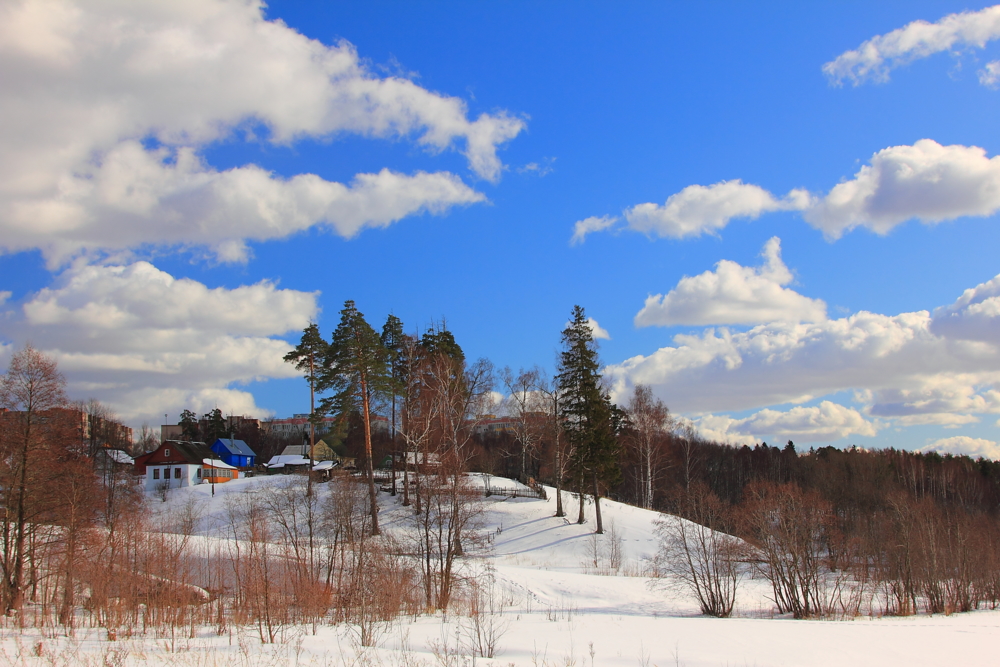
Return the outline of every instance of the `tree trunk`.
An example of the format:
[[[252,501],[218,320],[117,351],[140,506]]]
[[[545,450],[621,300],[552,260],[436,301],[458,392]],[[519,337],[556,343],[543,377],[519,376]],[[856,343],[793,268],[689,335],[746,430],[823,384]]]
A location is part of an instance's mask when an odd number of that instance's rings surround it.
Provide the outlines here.
[[[372,446],[371,441],[370,413],[369,398],[367,388],[367,382],[362,379],[361,386],[364,428],[365,434],[366,467],[368,479],[370,508],[372,524],[372,535],[380,535],[378,516],[377,493],[374,480]]]
[[[594,487],[593,492],[595,504],[596,522],[596,534],[604,534],[603,528],[602,517],[600,507],[600,493],[597,473],[593,472],[593,485]]]
[[[558,437],[557,435],[555,459],[555,469],[556,505],[557,505],[555,517],[565,517],[565,511],[563,506],[561,493],[562,483],[562,476],[561,456],[559,448]]]
[[[585,523],[584,505],[585,501],[585,495],[583,489],[583,481],[581,477],[577,483],[577,493],[579,501],[579,513],[578,515],[577,524],[581,524]]]
[[[396,395],[394,388],[391,401],[390,431],[392,444],[391,451],[392,460],[391,463],[392,476],[391,487],[391,494],[394,498],[397,493],[396,472],[397,444],[395,415],[396,413]]]
[[[315,388],[314,365],[314,355],[310,352],[310,438],[309,461],[309,468],[307,478],[307,496],[312,497],[312,481],[314,462],[315,434],[315,426],[313,420],[315,413]],[[213,496],[214,494],[214,485],[213,487]]]

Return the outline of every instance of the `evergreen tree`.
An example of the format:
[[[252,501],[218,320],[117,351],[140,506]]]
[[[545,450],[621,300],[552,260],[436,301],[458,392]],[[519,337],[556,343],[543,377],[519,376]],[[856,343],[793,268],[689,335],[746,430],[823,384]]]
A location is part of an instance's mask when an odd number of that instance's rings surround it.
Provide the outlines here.
[[[203,416],[204,425],[203,432],[203,436],[206,442],[210,445],[214,443],[216,439],[227,436],[226,421],[220,409],[218,407]]]
[[[382,330],[380,338],[382,345],[386,350],[391,383],[390,407],[391,411],[390,420],[391,435],[395,438],[396,428],[396,399],[403,383],[406,365],[403,356],[403,349],[405,338],[402,321],[394,315],[390,313]]]
[[[283,357],[285,362],[294,364],[296,369],[303,372],[310,388],[310,442],[309,455],[311,472],[313,466],[315,442],[315,434],[317,421],[321,419],[322,415],[316,413],[315,398],[317,371],[328,350],[328,344],[322,339],[317,323],[310,323],[304,330],[299,344],[290,352]],[[311,473],[307,485],[307,494],[312,496]]]
[[[560,415],[566,435],[573,448],[569,467],[580,494],[580,515],[578,522],[583,523],[583,486],[590,482],[595,503],[597,533],[604,533],[600,507],[601,485],[610,486],[618,483],[620,476],[616,431],[619,412],[602,389],[596,343],[583,308],[575,305],[572,319],[562,334],[563,349],[560,355],[557,380],[560,396]]]
[[[365,440],[366,468],[369,486],[369,495],[373,534],[379,534],[377,499],[373,473],[370,408],[373,396],[392,390],[388,365],[388,354],[377,332],[369,325],[352,300],[347,300],[341,314],[341,320],[333,335],[324,360],[317,384],[319,390],[331,390],[335,395],[322,399],[321,408],[324,412],[334,412],[346,420],[353,410],[359,411],[363,421]]]
[[[383,327],[380,339],[383,346],[386,350],[388,359],[390,386],[390,433],[392,444],[392,495],[396,496],[396,453],[397,417],[396,410],[397,398],[402,391],[405,382],[406,362],[403,356],[405,339],[402,321],[393,314],[389,314]]]
[[[192,410],[185,409],[181,414],[179,425],[182,427],[182,438],[191,441],[197,441],[200,436],[200,430],[198,420],[196,415]]]

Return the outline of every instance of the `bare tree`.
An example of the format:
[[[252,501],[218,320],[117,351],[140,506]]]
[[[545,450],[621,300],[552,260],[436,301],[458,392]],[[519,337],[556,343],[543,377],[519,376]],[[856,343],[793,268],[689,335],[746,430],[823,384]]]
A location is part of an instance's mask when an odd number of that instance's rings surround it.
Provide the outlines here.
[[[58,431],[66,426],[54,410],[66,404],[65,380],[53,359],[28,345],[13,355],[7,372],[0,380],[0,406],[10,411],[2,414],[0,437],[0,485],[3,489],[4,510],[0,526],[3,551],[0,567],[3,575],[2,600],[8,614],[22,607],[25,582],[26,546],[33,520],[38,517],[40,506],[34,501],[43,485],[44,471],[50,459],[45,451],[62,438],[64,443],[67,434]]]
[[[647,385],[636,385],[626,409],[630,427],[626,430],[625,444],[639,463],[638,490],[638,499],[641,506],[649,509],[653,508],[654,490],[662,478],[666,461],[666,441],[674,426],[674,422],[666,405],[653,395],[651,388]]]
[[[508,416],[514,424],[514,437],[520,447],[520,461],[519,474],[521,482],[527,484],[529,479],[527,470],[529,459],[533,457],[543,437],[546,426],[544,411],[544,398],[540,393],[541,371],[537,366],[528,370],[520,369],[516,376],[508,366],[500,372],[500,379],[507,394],[506,400]]]
[[[558,386],[549,384],[543,377],[539,383],[538,390],[542,400],[542,408],[545,414],[546,424],[545,435],[552,442],[553,458],[553,471],[554,485],[556,489],[556,517],[562,517],[566,515],[562,498],[562,486],[566,476],[567,468],[567,462],[572,456],[572,442],[564,435],[560,409],[560,396]]]
[[[825,614],[828,609],[826,579],[828,551],[825,546],[833,520],[832,506],[814,491],[804,491],[795,484],[776,485],[768,482],[756,482],[749,485],[745,491],[747,498],[744,509],[745,529],[760,551],[764,564],[764,573],[771,583],[776,605],[781,613],[791,612],[795,618],[806,618]]]
[[[739,584],[745,573],[741,563],[746,554],[743,541],[729,534],[735,529],[732,509],[709,490],[703,482],[697,482],[687,491],[681,491],[678,506],[681,516],[661,515],[657,522],[657,531],[660,537],[660,548],[657,558],[658,566],[697,598],[703,614],[718,617],[729,617],[732,613]]]

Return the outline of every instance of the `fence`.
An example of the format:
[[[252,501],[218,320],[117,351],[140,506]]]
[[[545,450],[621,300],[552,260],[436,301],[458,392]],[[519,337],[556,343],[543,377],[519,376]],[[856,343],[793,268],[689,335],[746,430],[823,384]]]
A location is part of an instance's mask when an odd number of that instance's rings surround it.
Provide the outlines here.
[[[486,497],[497,496],[502,496],[510,498],[530,498],[546,500],[547,496],[542,486],[527,488],[522,487],[512,488],[495,488],[485,487],[484,492]]]
[[[487,485],[484,489],[485,497],[498,496],[513,498],[529,498],[547,500],[547,495],[542,485],[533,485],[529,487],[501,488],[494,488]],[[388,491],[392,482],[393,472],[386,470],[374,470],[373,474],[374,482],[382,486],[383,490]],[[401,473],[397,472],[397,484],[402,484]],[[363,478],[366,474],[359,472],[354,475]],[[415,483],[412,476],[411,484]]]

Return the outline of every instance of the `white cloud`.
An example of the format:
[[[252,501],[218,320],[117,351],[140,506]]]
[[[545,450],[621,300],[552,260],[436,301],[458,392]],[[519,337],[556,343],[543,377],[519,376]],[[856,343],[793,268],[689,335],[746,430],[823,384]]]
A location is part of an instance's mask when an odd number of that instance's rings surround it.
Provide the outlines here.
[[[1000,339],[1000,274],[993,279],[974,288],[965,290],[959,299],[951,305],[935,309],[931,327],[934,332],[954,339],[977,340],[996,344]]]
[[[800,403],[838,392],[854,390],[867,413],[902,424],[927,423],[954,425],[977,420],[976,414],[1000,412],[1000,345],[995,341],[966,340],[936,333],[930,313],[923,311],[889,316],[862,311],[848,317],[813,323],[772,322],[741,333],[712,327],[696,335],[676,335],[673,345],[608,366],[604,371],[612,382],[616,399],[638,383],[649,384],[677,412],[714,412],[751,409],[786,403]]]
[[[299,374],[281,359],[292,347],[275,336],[303,329],[316,314],[318,294],[282,289],[267,281],[232,289],[208,287],[191,279],[176,279],[144,261],[125,266],[77,265],[63,272],[54,287],[43,289],[0,320],[0,331],[9,340],[28,341],[54,356],[68,379],[71,396],[79,398],[95,397],[113,406],[125,418],[135,423],[146,419],[157,424],[164,412],[175,414],[185,407],[204,412],[216,406],[233,413],[267,414],[255,404],[252,394],[230,386],[260,379],[294,377]]]
[[[12,296],[12,291],[0,291],[0,306],[4,305]]]
[[[708,271],[693,277],[686,276],[666,295],[650,295],[635,319],[635,326],[655,326],[733,324],[754,324],[776,321],[796,322],[801,321],[823,321],[826,317],[826,306],[822,300],[808,298],[786,287],[794,278],[780,258],[780,239],[773,237],[766,243],[762,252],[765,262],[762,267],[745,267],[727,259],[717,262],[715,271]]]
[[[591,216],[575,223],[573,235],[570,240],[570,246],[577,245],[583,242],[588,234],[599,231],[605,230],[613,226],[620,219],[616,216]]]
[[[441,213],[453,206],[482,201],[486,198],[449,173],[403,175],[384,169],[376,174],[360,174],[347,186],[304,173],[285,180],[253,165],[218,172],[205,165],[190,149],[147,151],[137,142],[124,142],[107,154],[99,168],[79,176],[57,204],[47,200],[22,201],[8,210],[9,235],[0,243],[12,250],[41,247],[55,264],[83,249],[127,249],[147,243],[170,245],[196,244],[209,246],[222,261],[247,261],[245,241],[281,238],[323,222],[343,237],[350,238],[366,227],[384,227],[406,216],[421,212]]]
[[[531,162],[521,167],[517,168],[517,172],[521,174],[533,174],[539,177],[543,177],[553,172],[554,168],[555,157],[546,157],[540,162]]]
[[[504,169],[496,150],[520,132],[525,122],[502,111],[470,119],[464,101],[429,91],[402,77],[375,75],[346,41],[330,47],[305,37],[278,21],[265,21],[261,2],[229,0],[179,0],[168,3],[78,3],[67,0],[29,0],[0,7],[0,66],[5,88],[0,100],[0,234],[8,251],[36,247],[61,258],[71,246],[120,248],[126,243],[174,243],[173,235],[185,237],[178,242],[211,245],[226,259],[240,258],[243,239],[272,238],[324,221],[346,236],[366,226],[382,226],[404,215],[483,200],[453,174],[359,174],[349,188],[306,173],[283,180],[253,166],[219,172],[201,162],[197,151],[216,141],[234,137],[285,145],[307,138],[326,140],[349,132],[375,138],[408,137],[431,152],[459,149],[476,175],[495,182]],[[249,210],[252,214],[247,235],[233,234]],[[67,239],[58,247],[44,241],[44,232]],[[118,242],[122,228],[130,229],[126,240]]]
[[[1000,37],[1000,6],[993,6],[974,12],[964,12],[951,14],[934,23],[918,20],[884,35],[879,35],[862,43],[857,49],[848,51],[823,66],[823,70],[834,84],[838,85],[849,79],[855,86],[867,81],[884,82],[888,80],[890,70],[921,58],[962,47],[984,47],[986,43]]]
[[[784,199],[777,199],[770,193],[757,185],[745,184],[739,180],[729,180],[708,186],[692,185],[669,197],[664,205],[649,203],[640,204],[626,210],[624,215],[631,229],[651,235],[674,238],[684,238],[714,232],[723,228],[734,218],[755,219],[763,213],[784,210],[800,210],[808,206],[809,196],[804,190],[793,190]]]
[[[929,224],[965,216],[990,216],[1000,210],[1000,156],[988,158],[984,149],[973,146],[953,145],[943,146],[930,139],[922,139],[911,145],[892,146],[879,151],[851,179],[835,185],[826,196],[812,195],[803,190],[793,190],[780,200],[761,187],[728,180],[711,186],[693,185],[670,197],[665,205],[639,204],[624,212],[630,229],[660,236],[681,238],[716,232],[737,217],[755,218],[764,213],[785,210],[801,211],[806,221],[821,231],[828,240],[835,240],[856,227],[865,227],[879,234],[886,234],[902,222],[915,218]],[[605,216],[577,221],[571,244],[580,243],[588,233],[610,228],[618,219]]]
[[[592,332],[594,339],[603,339],[610,340],[611,336],[607,330],[600,326],[596,319],[588,316],[587,323]]]
[[[751,444],[763,440],[765,436],[774,436],[784,441],[789,439],[799,442],[827,442],[844,438],[852,435],[875,436],[879,427],[856,410],[830,401],[822,401],[819,405],[811,407],[796,406],[786,411],[764,409],[746,418],[736,419],[719,415],[703,416],[695,424],[704,437],[733,444]]]
[[[943,146],[930,139],[923,139],[910,146],[894,146],[879,151],[872,157],[870,165],[863,166],[853,179],[839,184],[805,212],[805,219],[831,239],[837,239],[846,231],[862,226],[884,235],[898,224],[914,217],[928,223],[966,216],[984,216],[994,214],[1000,207],[1000,157],[987,158],[984,149],[959,145]]]
[[[996,88],[998,83],[1000,83],[1000,61],[991,61],[985,65],[983,69],[978,72],[979,81],[981,85],[991,88]]]
[[[935,451],[942,454],[965,455],[975,458],[981,457],[994,460],[1000,460],[1000,444],[994,441],[966,436],[955,436],[947,438],[940,439],[920,449],[923,452]]]

